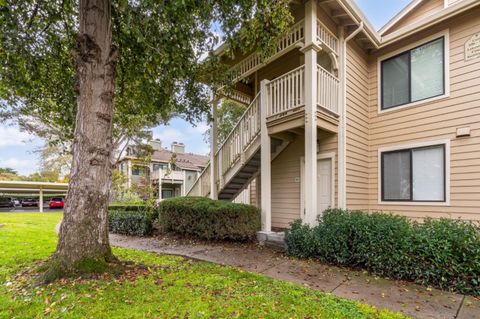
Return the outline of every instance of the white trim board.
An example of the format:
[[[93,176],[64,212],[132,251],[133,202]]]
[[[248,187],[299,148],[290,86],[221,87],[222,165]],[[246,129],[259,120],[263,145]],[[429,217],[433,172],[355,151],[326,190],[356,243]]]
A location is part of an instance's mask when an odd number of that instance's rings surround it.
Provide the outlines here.
[[[377,32],[381,35],[388,31],[402,19],[410,13],[422,3],[426,0],[413,0],[390,20],[382,27]],[[449,0],[444,0],[447,1]]]
[[[377,200],[379,205],[395,205],[400,206],[404,205],[409,206],[450,206],[450,139],[443,139],[441,140],[433,140],[389,146],[378,148],[377,153]],[[445,145],[445,202],[406,202],[382,201],[382,190],[381,171],[382,167],[381,162],[381,153],[384,152],[423,147],[438,145],[443,145]]]

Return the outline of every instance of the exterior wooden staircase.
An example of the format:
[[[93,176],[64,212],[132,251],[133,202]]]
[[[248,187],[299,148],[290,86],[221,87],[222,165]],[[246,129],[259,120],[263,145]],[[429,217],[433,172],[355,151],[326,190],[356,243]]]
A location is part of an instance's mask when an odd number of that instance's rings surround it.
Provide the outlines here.
[[[218,199],[232,201],[245,188],[258,173],[260,169],[261,158],[260,145],[260,130],[261,126],[260,115],[260,94],[258,94],[250,104],[236,125],[219,148],[215,156],[218,166],[215,176],[215,185],[217,189]],[[211,165],[209,163],[199,176],[191,188],[187,192],[186,196],[199,196],[206,197],[210,195],[211,185]],[[291,141],[288,136],[280,138],[272,138],[271,146],[272,160],[281,153]]]

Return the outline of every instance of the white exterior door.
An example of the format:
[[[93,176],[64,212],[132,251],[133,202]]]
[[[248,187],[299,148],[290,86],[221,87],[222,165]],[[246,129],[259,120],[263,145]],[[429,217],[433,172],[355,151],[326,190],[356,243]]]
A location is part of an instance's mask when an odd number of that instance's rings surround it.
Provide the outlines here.
[[[327,154],[317,160],[317,214],[319,215],[328,208],[333,207],[334,183],[333,177],[334,165],[334,158],[332,154]],[[301,165],[301,186],[300,184],[301,192],[301,218],[304,219],[305,195],[304,197],[305,177],[304,178],[305,170],[304,168],[305,164],[304,158],[302,158]]]
[[[317,214],[321,214],[325,210],[332,207],[332,161],[329,157],[325,159],[319,159],[317,166],[317,191],[318,195],[317,200]]]

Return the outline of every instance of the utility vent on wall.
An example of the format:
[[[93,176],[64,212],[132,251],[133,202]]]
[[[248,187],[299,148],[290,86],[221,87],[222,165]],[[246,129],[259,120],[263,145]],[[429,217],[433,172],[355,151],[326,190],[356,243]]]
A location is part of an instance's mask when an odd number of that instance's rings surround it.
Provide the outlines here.
[[[456,137],[466,137],[470,136],[470,127],[464,127],[460,128],[457,128]]]

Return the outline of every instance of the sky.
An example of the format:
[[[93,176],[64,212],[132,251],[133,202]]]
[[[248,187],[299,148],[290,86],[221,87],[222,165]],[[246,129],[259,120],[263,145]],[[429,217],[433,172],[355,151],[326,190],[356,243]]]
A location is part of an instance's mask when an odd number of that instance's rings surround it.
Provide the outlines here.
[[[16,170],[23,175],[28,175],[39,170],[39,161],[38,156],[33,152],[38,148],[42,146],[43,141],[36,137],[20,131],[18,126],[11,123],[0,123],[0,167],[8,167]],[[162,140],[163,146],[169,148],[172,142],[183,142],[186,146],[186,152],[190,152],[204,155],[209,152],[209,148],[204,139],[204,133],[208,128],[206,123],[199,123],[194,126],[181,119],[176,118],[171,120],[169,124],[156,127],[153,131],[154,137]],[[358,5],[372,24],[377,30],[390,20],[397,13],[411,1],[409,0],[355,0]]]

